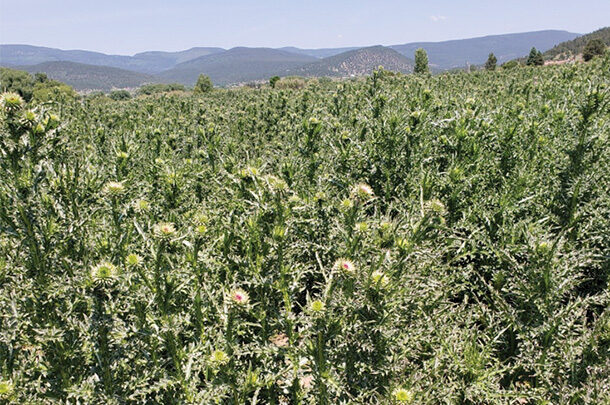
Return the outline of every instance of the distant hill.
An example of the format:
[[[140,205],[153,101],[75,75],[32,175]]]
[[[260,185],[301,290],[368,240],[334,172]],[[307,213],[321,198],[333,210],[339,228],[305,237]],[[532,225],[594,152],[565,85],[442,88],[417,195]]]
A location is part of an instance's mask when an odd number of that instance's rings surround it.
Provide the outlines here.
[[[543,53],[544,58],[548,60],[552,60],[565,59],[582,53],[587,43],[593,39],[600,39],[608,46],[610,46],[610,27],[606,27],[593,32],[559,44]]]
[[[314,57],[292,53],[280,50],[268,48],[253,48],[237,47],[222,53],[205,56],[179,64],[170,70],[160,73],[157,77],[166,82],[177,82],[189,85],[194,85],[199,75],[203,73],[209,76],[215,85],[221,85],[266,79],[274,75],[303,65],[316,60]]]
[[[52,48],[24,45],[0,45],[0,63],[4,66],[16,66],[35,65],[46,62],[65,61],[95,65],[107,66],[138,71],[148,70],[146,61],[134,60],[130,56],[108,55],[102,53],[79,50],[63,50]]]
[[[288,74],[304,76],[334,76],[339,77],[362,76],[370,73],[381,65],[387,70],[405,73],[409,73],[413,71],[414,62],[392,49],[381,46],[374,46],[349,51],[325,58],[319,61],[288,70],[284,73]]]
[[[526,55],[533,46],[543,52],[562,42],[574,39],[580,35],[566,31],[548,30],[544,31],[489,36],[467,39],[438,42],[420,42],[389,46],[393,49],[408,57],[413,57],[415,50],[421,47],[427,51],[430,64],[442,69],[450,69],[464,66],[468,64],[477,65],[485,63],[490,52],[494,53],[500,63]]]
[[[61,61],[59,62],[47,62],[35,65],[16,67],[20,70],[26,71],[30,73],[45,73],[49,78],[63,82],[73,87],[77,90],[97,90],[108,91],[113,89],[128,88],[133,88],[141,86],[142,84],[156,82],[155,77],[150,75],[106,66],[98,66],[71,62]]]
[[[61,61],[66,61],[93,65],[113,67],[145,73],[157,73],[170,68],[179,63],[205,55],[225,51],[221,48],[193,48],[185,51],[175,52],[144,52],[133,56],[117,55],[108,55],[103,53],[79,50],[63,50],[59,49],[26,45],[0,45],[0,64],[4,66],[19,66],[34,65],[46,62]]]
[[[187,50],[175,52],[151,51],[139,53],[134,55],[133,58],[140,61],[146,61],[157,65],[155,68],[155,72],[159,72],[173,67],[178,64],[204,56],[220,53],[225,51],[225,49],[216,47],[195,47]],[[168,63],[161,68],[162,61],[166,61]]]
[[[330,48],[310,49],[303,49],[295,47],[284,47],[280,49],[288,52],[311,56],[318,58],[324,58],[332,56],[349,51],[359,49],[361,48],[359,47]]]

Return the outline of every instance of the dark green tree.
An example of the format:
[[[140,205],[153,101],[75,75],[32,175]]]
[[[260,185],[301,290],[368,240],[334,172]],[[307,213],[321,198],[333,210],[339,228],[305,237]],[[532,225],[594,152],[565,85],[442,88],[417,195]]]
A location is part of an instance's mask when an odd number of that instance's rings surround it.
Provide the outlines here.
[[[428,61],[428,57],[426,51],[422,48],[420,48],[415,51],[415,70],[414,70],[416,74],[424,74],[429,72]]]
[[[531,50],[527,60],[526,65],[531,66],[540,66],[544,65],[544,60],[541,52],[539,51],[534,47]]]
[[[583,51],[583,58],[585,61],[589,61],[595,57],[595,56],[599,56],[604,54],[606,47],[605,43],[600,39],[593,39],[588,41]]]
[[[49,80],[47,74],[38,72],[40,73],[34,73],[34,82],[37,83],[44,83],[48,81]]]
[[[207,76],[203,74],[200,74],[198,78],[197,82],[194,88],[194,94],[203,94],[212,91],[213,87],[213,85],[211,79]]]
[[[274,88],[275,88],[277,83],[280,79],[280,77],[278,76],[274,76],[270,78],[269,82],[271,87]]]
[[[493,71],[496,70],[497,63],[497,59],[493,53],[490,53],[487,60],[485,64],[485,69],[489,71]]]
[[[117,90],[110,92],[109,97],[114,100],[116,101],[127,100],[131,98],[131,94],[129,91],[125,90]]]

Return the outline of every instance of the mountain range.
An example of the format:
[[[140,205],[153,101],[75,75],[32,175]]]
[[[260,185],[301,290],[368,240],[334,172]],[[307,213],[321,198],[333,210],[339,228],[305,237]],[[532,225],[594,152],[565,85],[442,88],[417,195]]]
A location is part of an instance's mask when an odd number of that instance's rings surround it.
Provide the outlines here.
[[[107,54],[81,50],[65,50],[27,45],[0,45],[0,65],[35,72],[43,72],[53,79],[62,80],[80,90],[136,87],[144,83],[161,82],[175,82],[193,86],[200,73],[208,75],[214,83],[221,86],[259,80],[265,80],[274,75],[327,76],[346,77],[363,75],[380,65],[389,70],[404,72],[412,72],[414,51],[418,48],[426,48],[431,66],[436,70],[446,70],[464,66],[468,64],[479,65],[484,63],[489,53],[493,52],[500,63],[525,55],[534,47],[544,52],[563,42],[578,38],[580,34],[555,30],[488,36],[476,38],[438,42],[419,42],[387,46],[309,49],[286,47],[278,49],[237,47],[228,50],[215,47],[199,47],[177,52],[152,51],[139,53],[131,56]]]

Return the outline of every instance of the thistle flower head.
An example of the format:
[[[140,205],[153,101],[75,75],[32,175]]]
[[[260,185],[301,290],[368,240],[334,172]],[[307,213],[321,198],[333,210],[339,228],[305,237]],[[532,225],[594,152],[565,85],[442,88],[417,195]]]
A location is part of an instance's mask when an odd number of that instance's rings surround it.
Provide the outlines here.
[[[202,212],[196,212],[193,216],[192,218],[196,225],[204,225],[208,223],[209,219],[208,215]]]
[[[45,127],[41,124],[43,123],[37,123],[31,130],[32,132],[37,135],[43,134],[45,131]]]
[[[295,205],[301,202],[301,198],[300,197],[296,195],[292,195],[288,200],[288,201],[291,205]]]
[[[194,228],[195,232],[199,235],[203,235],[205,234],[207,230],[208,217],[205,213],[197,212],[193,217]]]
[[[288,186],[286,182],[282,179],[272,175],[267,175],[266,180],[271,190],[277,192],[287,191],[288,190]]]
[[[387,285],[388,284],[388,280],[387,276],[381,271],[377,270],[372,273],[371,277],[374,284],[383,287]]]
[[[536,247],[536,252],[541,255],[547,255],[551,250],[551,246],[549,242],[545,241],[542,241],[538,243]]]
[[[393,396],[396,401],[401,402],[411,403],[414,399],[414,395],[412,391],[404,388],[398,388],[393,391]]]
[[[203,235],[206,233],[207,229],[206,225],[202,224],[201,225],[197,225],[195,228],[195,232],[199,235]]]
[[[230,293],[230,297],[233,303],[237,305],[243,306],[247,305],[249,301],[249,297],[248,293],[241,289],[235,289]]]
[[[8,92],[1,95],[0,98],[0,104],[5,111],[9,112],[13,112],[21,108],[24,104],[24,100],[18,93]]]
[[[399,250],[404,251],[402,252],[409,251],[413,246],[413,244],[409,239],[405,238],[399,238],[397,239],[396,239],[395,243]]]
[[[368,231],[369,227],[367,223],[365,222],[359,222],[355,224],[355,228],[358,233],[365,233]]]
[[[12,381],[8,380],[0,380],[0,398],[3,399],[7,399],[12,395],[14,388]]]
[[[438,199],[434,199],[427,202],[426,203],[426,210],[440,216],[444,215],[446,211],[445,205],[439,200]]]
[[[457,166],[450,169],[449,174],[450,179],[455,182],[459,181],[463,176],[463,170],[459,167]]]
[[[248,167],[240,170],[239,174],[242,179],[253,178],[257,177],[259,174],[259,170],[255,167],[250,166]]]
[[[215,366],[220,366],[224,365],[228,363],[230,359],[227,353],[221,350],[215,350],[211,353],[210,358],[210,362]]]
[[[127,256],[125,260],[126,264],[131,267],[139,265],[141,262],[141,258],[137,254],[133,254],[133,253]]]
[[[347,259],[341,258],[335,262],[334,267],[338,270],[347,273],[353,273],[356,269],[356,267],[353,262]]]
[[[314,201],[322,201],[326,200],[327,196],[323,191],[318,191],[314,196]]]
[[[388,221],[382,221],[379,226],[379,230],[384,233],[389,232],[392,230],[392,223]]]
[[[99,287],[106,287],[110,286],[116,282],[118,278],[118,271],[116,267],[111,263],[107,262],[103,262],[91,268],[91,278],[94,284]]]
[[[342,201],[340,206],[343,210],[347,211],[353,208],[354,207],[354,203],[352,199],[347,198],[343,200]]]
[[[37,117],[35,113],[33,111],[29,110],[23,113],[23,117],[22,120],[27,123],[29,124],[33,124],[36,121]]]
[[[106,183],[103,190],[105,194],[112,196],[118,196],[122,194],[125,190],[125,186],[120,182],[111,181],[111,182]]]
[[[45,125],[47,129],[54,129],[58,127],[60,123],[60,120],[58,116],[54,114],[50,114],[49,116],[45,118]]]
[[[138,200],[134,202],[133,206],[136,212],[145,212],[149,210],[150,208],[150,204],[145,200]]]
[[[161,239],[168,239],[172,237],[176,234],[176,231],[173,223],[169,223],[164,222],[154,225],[153,230],[153,234],[157,237]]]
[[[374,197],[374,193],[371,187],[368,185],[364,183],[360,183],[355,185],[352,189],[352,195],[354,196],[358,199],[362,201],[367,201]]]
[[[325,304],[320,300],[315,300],[310,303],[310,307],[311,311],[318,313],[323,312],[325,308]]]

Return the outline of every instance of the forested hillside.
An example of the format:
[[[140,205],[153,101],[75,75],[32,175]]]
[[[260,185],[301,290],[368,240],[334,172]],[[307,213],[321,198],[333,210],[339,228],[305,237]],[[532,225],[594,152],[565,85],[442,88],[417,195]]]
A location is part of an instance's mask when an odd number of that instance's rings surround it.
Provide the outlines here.
[[[544,53],[544,57],[549,60],[556,59],[565,59],[577,55],[582,54],[585,47],[589,41],[597,39],[601,40],[606,46],[610,46],[610,27],[606,27],[598,30],[586,35],[584,35],[570,41],[563,42],[552,48]]]

